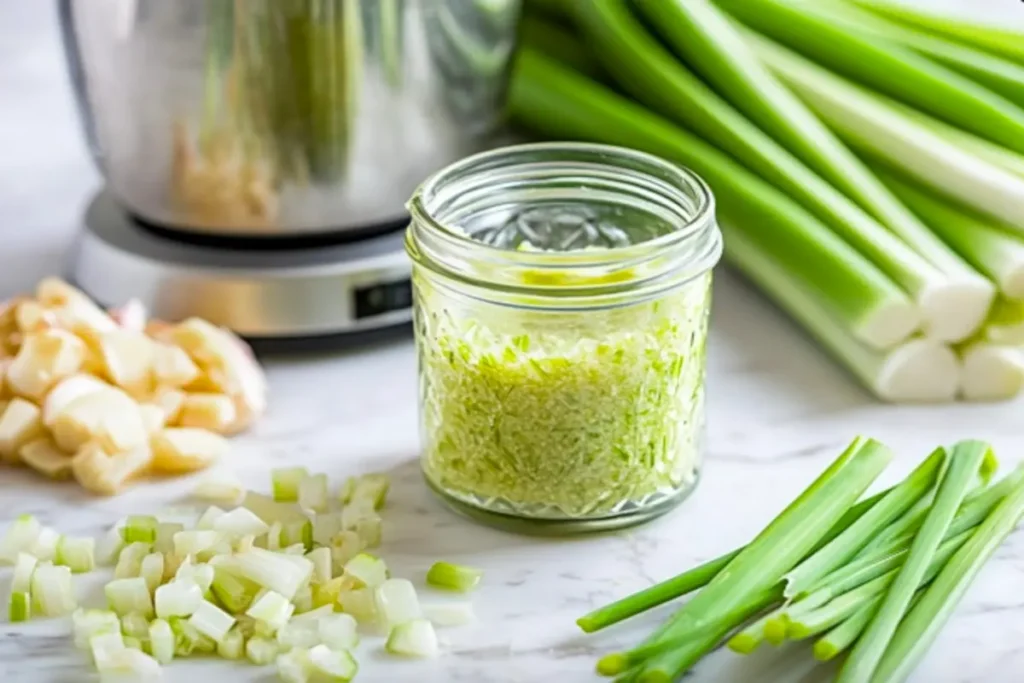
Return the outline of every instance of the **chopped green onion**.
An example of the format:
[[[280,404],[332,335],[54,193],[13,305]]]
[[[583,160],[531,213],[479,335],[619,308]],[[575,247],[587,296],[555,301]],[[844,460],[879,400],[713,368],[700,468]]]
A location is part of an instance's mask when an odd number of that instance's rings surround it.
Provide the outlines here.
[[[316,512],[326,512],[328,504],[328,482],[326,474],[317,474],[304,477],[299,483],[298,504],[304,510]]]
[[[19,553],[30,553],[37,540],[43,527],[36,518],[30,515],[20,515],[8,529],[0,543],[0,564],[15,564]]]
[[[199,529],[176,532],[173,537],[174,551],[177,555],[184,557],[191,555],[195,556],[218,545],[225,538],[220,532],[210,529]]]
[[[154,592],[163,582],[165,563],[164,555],[155,551],[145,556],[141,562],[139,576],[145,580],[150,592]]]
[[[277,669],[279,678],[285,683],[308,683],[312,670],[308,654],[308,650],[300,647],[296,647],[276,658]]]
[[[279,654],[279,647],[276,641],[266,638],[258,636],[254,636],[247,641],[245,645],[245,654],[247,659],[253,664],[259,666],[265,666],[274,662]]]
[[[177,570],[174,575],[175,581],[188,581],[193,582],[198,585],[204,595],[210,590],[216,575],[216,569],[212,566],[208,564],[194,564],[189,560],[185,560]]]
[[[68,566],[74,574],[91,572],[95,567],[95,540],[91,538],[72,538],[63,536],[58,546],[56,563]]]
[[[346,503],[357,501],[369,502],[373,508],[379,510],[385,505],[390,486],[390,481],[387,475],[381,474],[370,474],[359,477]]]
[[[342,517],[340,513],[330,513],[318,514],[312,521],[313,528],[312,532],[312,536],[314,543],[324,546],[329,546],[333,537],[342,531]]]
[[[123,638],[125,648],[129,649],[133,649],[139,651],[143,651],[144,647],[143,643],[140,639],[130,636],[125,635]]]
[[[168,622],[162,619],[156,619],[149,624],[149,639],[152,656],[161,664],[165,665],[169,663],[173,660],[175,653],[175,636]]]
[[[977,529],[966,543],[944,566],[936,579],[924,593],[918,603],[900,622],[875,672],[875,679],[881,681],[902,681],[907,677],[931,645],[982,568],[1017,525],[1024,514],[1024,484],[1016,488]]]
[[[192,581],[183,581],[175,580],[158,588],[155,592],[155,610],[157,617],[169,620],[173,617],[178,618],[190,617],[199,607],[203,600],[203,592],[198,584]]]
[[[297,622],[314,622],[323,617],[330,615],[334,613],[332,605],[323,605],[323,606],[300,613],[298,609],[296,610],[297,614],[291,621],[294,623]]]
[[[123,529],[124,540],[128,544],[139,542],[151,545],[155,543],[158,523],[157,517],[152,516],[134,515],[128,517],[125,525]]]
[[[476,619],[472,603],[466,602],[456,603],[435,603],[422,605],[423,616],[436,626],[447,627],[454,627],[473,623]]]
[[[292,468],[275,469],[271,472],[273,499],[278,502],[297,502],[299,498],[299,491],[301,483],[308,475],[308,471],[303,467],[296,467]]]
[[[114,579],[121,579],[138,577],[141,570],[141,563],[144,557],[150,553],[152,548],[151,544],[140,542],[133,542],[123,547],[120,552],[114,572]]]
[[[125,648],[113,651],[101,661],[97,661],[97,667],[103,682],[117,680],[127,680],[146,681],[159,679],[161,675],[159,663],[155,659],[136,648],[128,647],[128,640],[125,638]]]
[[[934,503],[913,541],[906,561],[895,578],[879,610],[840,671],[836,683],[844,683],[868,680],[876,670],[889,642],[905,613],[971,484],[985,461],[992,457],[990,445],[976,441],[965,441],[954,446],[951,452],[949,467],[942,478]]]
[[[469,592],[478,585],[483,575],[481,570],[466,566],[444,562],[435,562],[428,571],[426,578],[427,584],[438,588],[461,592]]]
[[[932,490],[947,460],[947,451],[940,447],[927,458],[899,485],[894,488],[862,517],[832,541],[803,561],[783,577],[786,583],[785,596],[791,598],[809,589],[822,577],[844,565],[869,543],[874,536],[905,513]]]
[[[62,537],[57,531],[49,527],[44,526],[40,530],[38,535],[29,552],[41,561],[54,561],[57,554],[57,549]]]
[[[200,632],[186,619],[182,617],[171,617],[167,620],[175,637],[175,656],[187,657],[196,652],[203,653],[212,653],[216,651],[216,643]]]
[[[302,510],[297,505],[290,503],[277,502],[272,498],[248,490],[243,506],[253,512],[268,524],[283,523],[289,521],[305,519],[306,517]]]
[[[357,580],[359,586],[374,588],[384,583],[388,577],[387,567],[383,560],[367,553],[361,553],[345,564],[344,569],[345,575]]]
[[[352,650],[358,645],[359,639],[357,630],[358,624],[354,617],[348,614],[340,613],[318,617],[318,633],[320,641],[333,650]]]
[[[210,586],[213,594],[220,603],[232,614],[240,614],[248,610],[260,589],[259,585],[252,581],[235,575],[221,568],[216,568],[214,572],[214,577]]]
[[[12,623],[24,622],[30,619],[31,615],[31,599],[28,592],[11,592],[8,603],[8,620]]]
[[[310,648],[321,642],[318,630],[318,624],[316,620],[302,621],[293,620],[278,629],[276,636],[277,641],[284,650],[295,648]]]
[[[269,525],[267,524],[251,511],[243,507],[239,507],[218,517],[213,524],[213,529],[233,538],[237,538],[248,535],[259,536],[269,531]]]
[[[235,618],[210,602],[204,600],[189,618],[189,623],[201,633],[215,642],[220,642],[235,623]]]
[[[235,477],[224,475],[216,475],[199,482],[193,490],[193,496],[204,501],[233,507],[238,505],[244,500],[246,489]]]
[[[220,657],[230,660],[239,660],[245,656],[245,648],[246,642],[242,632],[236,625],[217,643],[217,652]]]
[[[313,526],[310,520],[305,518],[300,520],[298,519],[283,523],[280,534],[280,546],[286,548],[295,545],[301,545],[304,553],[312,549],[313,533]]]
[[[126,649],[124,642],[124,638],[119,630],[115,632],[104,632],[96,634],[89,639],[89,646],[93,661],[97,668],[102,668],[118,653]]]
[[[337,533],[331,538],[330,543],[333,567],[336,573],[342,571],[346,563],[358,555],[364,548],[364,544],[362,538],[354,531],[348,530],[344,530]]]
[[[417,619],[422,618],[422,613],[414,586],[411,582],[405,579],[388,579],[375,589],[375,596],[379,612],[387,626],[393,626]]]
[[[306,553],[306,548],[305,544],[301,543],[297,543],[282,549],[280,552],[285,555],[304,556]]]
[[[358,478],[350,476],[345,481],[339,490],[338,499],[343,504],[348,504],[351,500],[357,484]]]
[[[26,593],[30,591],[32,576],[38,564],[38,560],[33,556],[22,552],[17,555],[14,572],[11,584],[11,591],[15,593]]]
[[[196,523],[195,527],[199,530],[215,530],[217,521],[226,514],[226,511],[216,506],[210,506],[205,510]]]
[[[147,616],[139,613],[131,613],[121,617],[121,632],[126,637],[131,637],[144,642],[149,640],[149,622]]]
[[[292,601],[296,608],[296,614],[303,615],[314,610],[316,606],[314,605],[312,586],[307,584],[299,589],[293,598]]]
[[[165,554],[174,552],[174,534],[185,530],[184,524],[178,523],[166,523],[162,522],[158,524],[156,532],[156,538],[153,546],[155,551]]]
[[[124,546],[124,542],[120,525],[114,525],[104,533],[98,542],[96,548],[96,560],[102,566],[111,566],[115,565]]]
[[[246,612],[246,615],[265,625],[268,633],[274,634],[288,622],[295,610],[294,605],[284,596],[273,591],[267,591],[262,597],[258,598]]]
[[[394,626],[390,632],[384,648],[390,653],[409,657],[428,658],[438,656],[438,643],[436,633],[431,623],[424,619],[417,619]]]
[[[138,613],[150,619],[154,613],[154,605],[150,590],[145,579],[138,577],[117,579],[106,584],[104,591],[109,607],[113,612],[122,617],[129,614]]]
[[[79,608],[72,615],[72,628],[75,646],[80,649],[88,649],[93,636],[104,634],[121,634],[120,620],[115,612],[104,610],[86,610]]]
[[[354,530],[364,547],[369,548],[374,548],[379,547],[382,539],[382,520],[377,514],[371,515],[362,515],[355,523]]]
[[[373,627],[379,624],[380,618],[373,588],[361,588],[342,592],[338,598],[338,604],[344,613],[350,614],[361,624]]]
[[[327,547],[319,547],[309,552],[306,556],[313,564],[313,573],[312,582],[322,584],[327,582],[332,579],[333,566],[331,549]]]
[[[309,666],[311,670],[313,679],[325,683],[345,683],[352,680],[358,672],[358,667],[355,660],[349,652],[335,650],[324,645],[317,645],[309,650],[308,657]]]
[[[53,617],[71,614],[78,607],[73,588],[71,570],[67,567],[50,565],[42,562],[36,568],[32,576],[31,594],[33,601],[33,606],[37,608],[41,616]]]

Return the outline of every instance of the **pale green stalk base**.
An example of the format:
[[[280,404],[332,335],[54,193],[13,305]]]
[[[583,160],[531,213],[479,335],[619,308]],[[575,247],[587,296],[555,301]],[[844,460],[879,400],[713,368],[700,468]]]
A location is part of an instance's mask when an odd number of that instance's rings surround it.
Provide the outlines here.
[[[765,255],[748,242],[741,233],[733,232],[727,222],[721,224],[726,235],[726,258],[769,295],[779,306],[793,317],[813,336],[836,356],[850,372],[856,376],[881,399],[897,403],[946,403],[955,399],[959,384],[960,370],[958,358],[951,349],[933,340],[915,339],[886,354],[880,354],[865,347],[850,336],[803,286],[793,280],[785,268]]]
[[[1014,398],[1024,391],[1024,350],[1015,346],[1002,346],[979,340],[960,345],[957,350],[962,362],[960,395],[965,400],[975,402],[1003,401]]]

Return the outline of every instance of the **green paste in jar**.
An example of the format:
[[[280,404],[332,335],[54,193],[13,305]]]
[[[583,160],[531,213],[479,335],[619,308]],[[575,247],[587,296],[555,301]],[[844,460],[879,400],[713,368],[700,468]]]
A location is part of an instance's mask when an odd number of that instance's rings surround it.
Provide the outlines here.
[[[711,277],[709,273],[652,300],[618,308],[580,312],[547,312],[501,309],[481,317],[480,311],[428,307],[421,319],[420,371],[423,408],[424,469],[431,483],[450,495],[496,510],[554,519],[616,513],[632,504],[645,504],[689,486],[697,472],[703,432],[704,365]],[[418,282],[419,296],[429,296],[425,282]]]

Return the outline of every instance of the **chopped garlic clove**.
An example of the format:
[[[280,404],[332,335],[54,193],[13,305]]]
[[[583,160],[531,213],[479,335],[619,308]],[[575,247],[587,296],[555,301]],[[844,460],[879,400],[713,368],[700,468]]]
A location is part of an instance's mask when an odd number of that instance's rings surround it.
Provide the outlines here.
[[[113,495],[119,492],[128,481],[148,470],[152,461],[152,454],[146,445],[130,451],[110,455],[96,442],[85,445],[72,459],[72,470],[76,479],[83,487],[92,492],[103,495]]]
[[[151,440],[154,458],[153,465],[155,470],[170,473],[186,473],[204,469],[212,464],[227,452],[228,444],[224,438],[212,432],[196,428],[168,428],[154,435]]]
[[[113,453],[128,451],[145,445],[148,437],[139,407],[126,393],[114,388],[86,395],[71,402],[57,417],[52,427],[52,433],[59,447],[70,452],[76,452],[89,441],[97,441],[104,450]]]
[[[209,430],[221,434],[227,434],[231,432],[237,418],[235,402],[227,395],[215,393],[194,393],[186,395],[177,422],[181,427],[195,427]]]
[[[27,443],[19,449],[18,454],[22,462],[41,474],[56,479],[66,479],[71,477],[72,471],[72,457],[58,448],[50,437],[43,436]]]
[[[17,394],[35,401],[41,400],[55,383],[62,378],[76,373],[81,367],[85,358],[86,350],[84,343],[74,335],[63,330],[51,330],[28,336],[14,360],[6,370],[6,384]]]
[[[41,412],[39,408],[30,402],[20,398],[16,398],[9,402],[0,419],[0,459],[10,463],[18,463],[18,450],[28,442],[44,434],[44,429],[41,420]]]
[[[97,343],[106,374],[115,384],[123,389],[130,395],[138,397],[148,395],[151,391],[153,384],[154,343],[143,333],[123,329],[119,329],[102,335]]]

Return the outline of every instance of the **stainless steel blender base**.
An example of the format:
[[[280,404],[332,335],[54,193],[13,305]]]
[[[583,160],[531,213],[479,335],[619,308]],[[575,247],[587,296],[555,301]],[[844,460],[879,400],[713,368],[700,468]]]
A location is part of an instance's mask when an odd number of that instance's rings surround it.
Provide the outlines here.
[[[171,321],[197,315],[256,340],[281,340],[352,335],[405,325],[411,320],[410,266],[403,246],[403,230],[344,244],[297,249],[247,250],[229,246],[202,246],[180,242],[153,233],[138,226],[106,192],[100,192],[89,205],[70,267],[70,279],[104,306],[117,306],[134,297],[145,303],[152,317]]]

